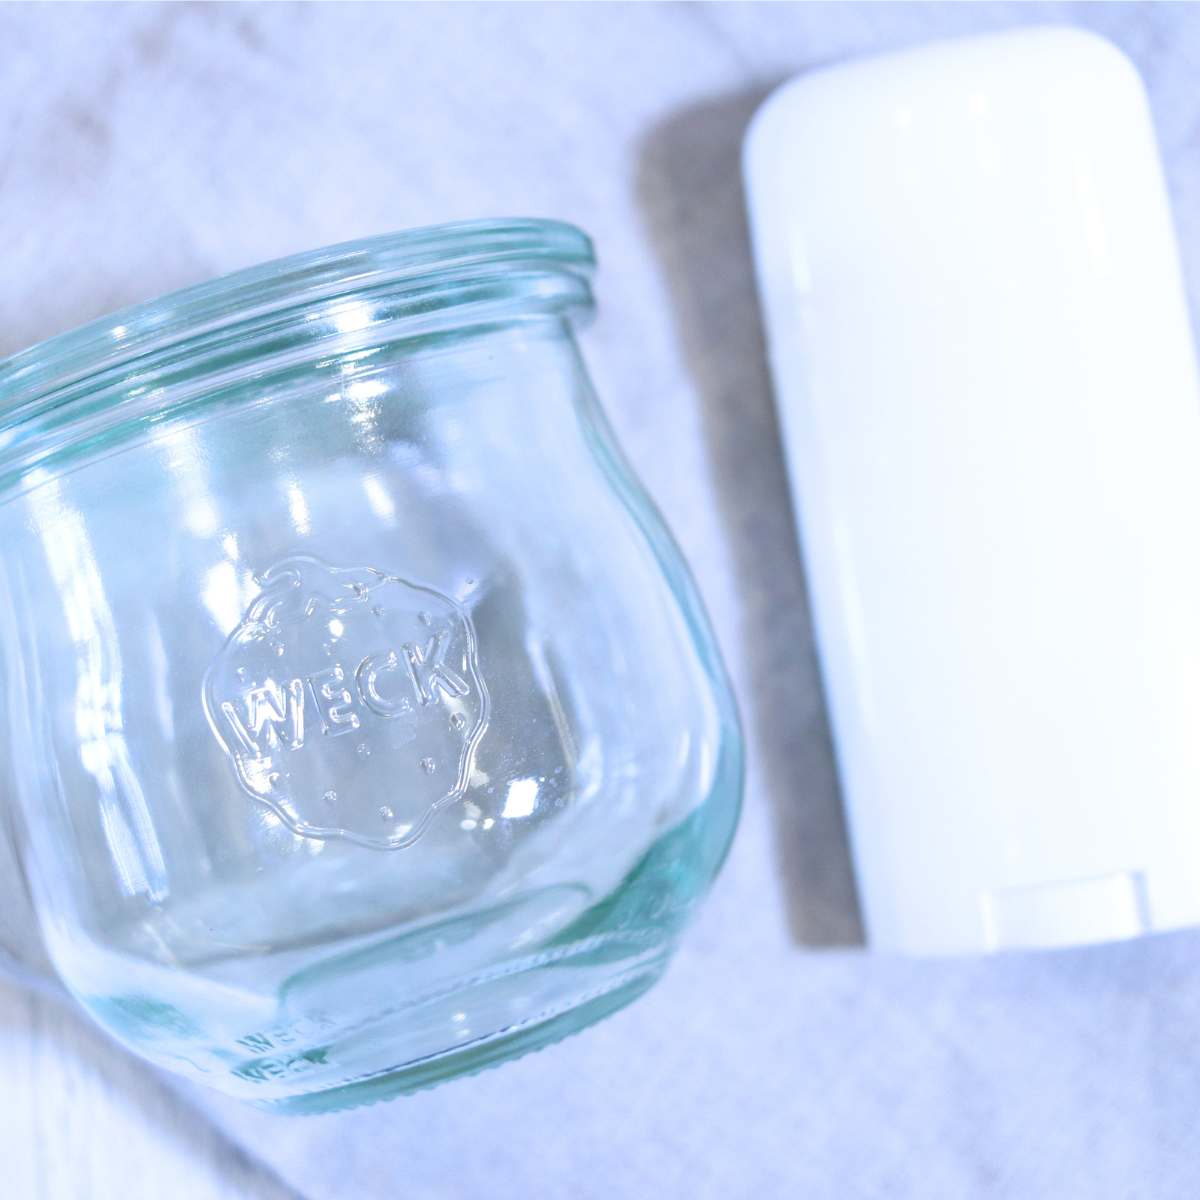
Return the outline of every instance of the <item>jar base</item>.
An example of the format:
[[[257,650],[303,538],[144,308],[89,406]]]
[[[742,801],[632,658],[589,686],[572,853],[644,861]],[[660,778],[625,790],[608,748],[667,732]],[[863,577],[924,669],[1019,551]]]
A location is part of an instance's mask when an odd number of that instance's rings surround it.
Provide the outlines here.
[[[457,1050],[450,1051],[365,1079],[321,1091],[253,1102],[255,1106],[282,1115],[318,1115],[372,1105],[424,1090],[451,1079],[473,1075],[552,1045],[618,1012],[646,992],[659,979],[666,965],[666,957],[649,964],[639,964],[638,973],[601,994],[544,1020],[498,1033]]]

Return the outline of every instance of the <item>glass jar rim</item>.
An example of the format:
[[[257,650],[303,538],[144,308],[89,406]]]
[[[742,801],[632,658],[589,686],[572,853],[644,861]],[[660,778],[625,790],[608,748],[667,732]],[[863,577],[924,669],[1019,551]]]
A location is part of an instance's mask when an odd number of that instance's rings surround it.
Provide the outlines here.
[[[554,219],[510,218],[454,222],[383,234],[296,254],[241,270],[116,311],[0,360],[0,487],[83,440],[83,428],[123,401],[136,400],[140,416],[153,418],[168,388],[177,386],[185,370],[200,378],[213,364],[227,365],[234,344],[248,360],[257,347],[276,356],[286,350],[313,353],[335,339],[342,347],[527,315],[561,313],[592,304],[588,279],[595,260],[590,238],[578,227]],[[120,423],[125,429],[136,414],[125,412]],[[86,434],[94,444],[95,427]]]

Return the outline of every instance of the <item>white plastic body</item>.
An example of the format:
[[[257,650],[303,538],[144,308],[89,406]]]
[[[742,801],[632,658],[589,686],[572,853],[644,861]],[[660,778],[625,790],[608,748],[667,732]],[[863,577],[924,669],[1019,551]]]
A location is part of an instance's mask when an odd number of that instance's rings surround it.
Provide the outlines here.
[[[1106,41],[1077,31],[1045,29],[951,42],[822,71],[784,86],[758,113],[747,140],[745,169],[768,339],[863,907],[873,945],[907,952],[955,952],[1096,942],[1200,922],[1200,396],[1180,266],[1147,101],[1134,67]]]

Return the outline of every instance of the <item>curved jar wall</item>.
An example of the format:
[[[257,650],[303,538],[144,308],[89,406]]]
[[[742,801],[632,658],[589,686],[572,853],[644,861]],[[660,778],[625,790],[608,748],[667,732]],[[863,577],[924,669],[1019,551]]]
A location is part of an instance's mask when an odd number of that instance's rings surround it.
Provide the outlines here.
[[[590,305],[588,240],[566,225],[512,221],[444,227],[339,247],[243,273],[114,317],[0,363],[0,521],[6,705],[22,859],[53,961],[69,988],[104,1026],[147,1058],[229,1092],[303,1112],[371,1100],[496,1062],[571,1032],[634,997],[657,977],[688,913],[718,868],[736,819],[742,772],[734,709],[707,625],[680,557],[616,449],[574,345],[570,315]]]

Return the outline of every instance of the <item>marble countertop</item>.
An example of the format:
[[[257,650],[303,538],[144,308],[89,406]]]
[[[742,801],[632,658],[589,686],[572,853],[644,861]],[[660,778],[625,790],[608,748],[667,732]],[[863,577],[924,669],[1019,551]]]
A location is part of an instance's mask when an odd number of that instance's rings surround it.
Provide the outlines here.
[[[621,439],[691,560],[731,666],[747,728],[750,767],[744,820],[726,870],[667,978],[640,1002],[586,1034],[504,1068],[402,1101],[337,1116],[289,1122],[165,1082],[48,1000],[0,990],[0,1147],[12,1200],[306,1196],[314,1200],[538,1196],[708,1198],[1192,1197],[1198,1188],[1200,934],[1056,954],[923,964],[866,954],[861,935],[755,303],[738,173],[739,141],[751,112],[775,83],[818,63],[940,36],[1039,22],[1081,23],[1111,37],[1136,60],[1150,88],[1193,296],[1200,287],[1200,9],[1158,4],[645,4],[631,5],[125,5],[0,6],[0,229],[4,230],[0,352],[9,352],[117,306],[270,257],[388,229],[482,215],[544,215],[575,221],[596,237],[600,315],[584,340],[590,367]]]

